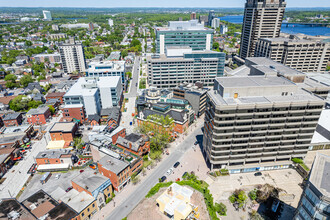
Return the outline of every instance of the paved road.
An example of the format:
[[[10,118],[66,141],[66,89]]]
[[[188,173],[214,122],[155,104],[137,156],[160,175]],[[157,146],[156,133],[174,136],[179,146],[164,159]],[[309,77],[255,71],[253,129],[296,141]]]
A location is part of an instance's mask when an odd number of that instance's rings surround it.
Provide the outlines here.
[[[139,74],[140,64],[140,58],[138,55],[135,59],[134,65],[132,71],[132,79],[130,85],[129,92],[124,95],[125,98],[136,97],[137,95],[137,87]]]
[[[119,220],[127,216],[140,202],[145,196],[152,187],[157,183],[159,178],[164,175],[169,168],[172,167],[175,162],[180,160],[180,159],[187,150],[192,147],[196,140],[196,136],[202,134],[201,126],[188,135],[185,139],[167,159],[164,160],[144,182],[142,182],[138,188],[124,201],[107,217],[108,220],[112,220],[117,219]]]

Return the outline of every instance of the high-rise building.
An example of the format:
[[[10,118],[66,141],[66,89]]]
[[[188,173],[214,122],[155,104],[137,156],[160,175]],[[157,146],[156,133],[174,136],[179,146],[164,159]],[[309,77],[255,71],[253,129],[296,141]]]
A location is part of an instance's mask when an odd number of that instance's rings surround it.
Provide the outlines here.
[[[305,39],[301,39],[297,36],[292,35],[288,38],[281,37],[279,38],[262,38],[257,41],[254,54],[255,57],[266,57],[278,62],[282,63],[292,68],[305,72],[322,72],[326,71],[327,65],[330,60],[330,43],[322,39],[315,40]]]
[[[226,34],[228,31],[228,26],[223,24],[220,26],[220,34]]]
[[[93,31],[94,29],[94,25],[91,21],[88,25],[89,25],[88,29],[89,31]]]
[[[203,26],[208,24],[208,16],[206,15],[200,15],[199,18],[199,24],[200,22]]]
[[[208,26],[211,26],[212,24],[213,19],[215,18],[215,14],[214,10],[210,10],[209,12],[208,19]]]
[[[86,64],[85,60],[83,47],[81,43],[77,43],[72,39],[71,38],[69,43],[63,43],[58,45],[59,49],[63,66],[65,74],[66,73],[81,72],[85,72],[86,70]]]
[[[280,64],[275,66],[267,64],[267,59],[253,58],[254,60],[261,59],[259,65],[252,64],[248,59],[248,65],[233,71],[236,76],[232,77],[220,77],[215,79],[214,89],[208,92],[209,100],[206,105],[203,145],[203,150],[212,169],[225,168],[231,173],[235,173],[287,168],[292,165],[292,158],[304,158],[308,150],[322,110],[325,103],[324,99],[302,88],[298,82],[303,83],[305,74]]]
[[[168,22],[168,27],[156,27],[156,53],[164,54],[167,46],[190,46],[194,50],[209,50],[212,48],[213,34],[213,30],[205,27],[196,20],[192,20],[188,21],[172,21]]]
[[[297,208],[296,213],[294,220],[326,219],[330,219],[330,187],[329,180],[330,160],[330,156],[325,155],[320,153],[317,153],[312,166],[306,186],[303,192]]]
[[[43,14],[45,22],[46,21],[51,21],[52,19],[51,12],[49,11],[43,10]]]
[[[220,27],[220,19],[218,18],[214,18],[212,21],[211,27],[215,29]]]
[[[148,85],[160,88],[174,88],[182,83],[192,83],[201,82],[204,86],[209,87],[213,86],[213,82],[215,78],[223,75],[225,59],[225,54],[223,53],[212,51],[194,51],[189,47],[167,47],[166,54],[151,56],[147,56],[148,70]]]
[[[108,22],[108,23],[111,28],[114,24],[112,19],[109,19]]]
[[[196,16],[196,12],[192,12],[190,16],[190,20],[196,20],[197,19]]]
[[[279,37],[283,17],[286,5],[285,0],[247,0],[245,5],[244,18],[242,29],[241,42],[240,53],[240,57],[244,59],[247,57],[251,57],[254,55],[254,51],[256,42],[259,38],[270,38]]]
[[[69,90],[63,97],[64,102],[66,106],[77,105],[81,104],[84,106],[85,110],[87,116],[100,114],[101,109],[105,109],[110,108],[115,106],[119,106],[122,99],[122,88],[121,81],[119,76],[112,76],[110,77],[81,77]]]

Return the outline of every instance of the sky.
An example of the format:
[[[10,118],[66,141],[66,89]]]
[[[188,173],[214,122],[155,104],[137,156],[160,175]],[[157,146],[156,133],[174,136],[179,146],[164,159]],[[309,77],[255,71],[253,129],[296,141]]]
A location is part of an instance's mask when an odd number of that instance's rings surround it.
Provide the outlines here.
[[[104,7],[108,8],[117,7],[212,7],[216,8],[229,7],[244,7],[245,0],[126,0],[122,1],[114,0],[53,0],[0,0],[0,7]],[[330,7],[330,0],[286,0],[287,4],[287,7]]]

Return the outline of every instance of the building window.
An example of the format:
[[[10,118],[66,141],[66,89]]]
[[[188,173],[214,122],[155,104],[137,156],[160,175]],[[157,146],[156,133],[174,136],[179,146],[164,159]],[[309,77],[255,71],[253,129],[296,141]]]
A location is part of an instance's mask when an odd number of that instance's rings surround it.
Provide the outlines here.
[[[108,193],[108,197],[110,197],[110,193]]]
[[[88,207],[87,211],[89,212],[90,210]]]
[[[94,202],[92,206],[94,209],[95,205]]]
[[[80,215],[84,216],[84,212]]]

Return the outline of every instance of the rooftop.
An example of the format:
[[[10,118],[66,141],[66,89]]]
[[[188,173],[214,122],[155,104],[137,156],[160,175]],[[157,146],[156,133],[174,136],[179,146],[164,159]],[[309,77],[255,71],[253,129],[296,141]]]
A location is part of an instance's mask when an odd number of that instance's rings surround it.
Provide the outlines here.
[[[63,195],[60,199],[61,201],[65,203],[78,213],[80,213],[88,206],[93,202],[95,201],[95,198],[89,194],[84,191],[80,192],[74,189],[71,190]]]
[[[94,171],[88,172],[84,172],[78,175],[73,179],[71,180],[80,186],[84,188],[90,192],[92,192],[92,193],[109,180],[108,178],[98,173],[94,175]],[[111,185],[111,182],[110,183]]]
[[[70,151],[66,150],[50,150],[46,151],[42,151],[37,154],[36,159],[41,158],[61,158],[62,155],[71,155]]]
[[[76,123],[72,122],[57,122],[55,123],[54,123],[52,127],[51,127],[49,131],[50,133],[57,132],[62,132],[66,133],[70,132],[71,133],[75,127],[76,125]]]
[[[117,174],[118,174],[128,167],[129,165],[129,164],[121,160],[106,155],[99,161],[97,162],[99,163],[105,168]]]
[[[29,110],[26,114],[29,115],[35,115],[44,114],[48,109],[49,111],[49,107],[47,106],[39,106],[38,108],[34,108]]]
[[[312,168],[310,172],[309,182],[310,182],[325,196],[329,199],[330,197],[330,180],[329,182],[330,174],[330,156],[325,155],[320,153],[317,153],[315,158],[313,164]]]
[[[201,31],[212,31],[213,34],[213,30],[206,27],[204,27],[204,25],[200,23],[198,23],[198,20],[191,20],[189,21],[169,21],[167,27],[156,27],[156,30],[159,31],[192,31],[196,30]]]
[[[121,71],[121,72],[125,70],[125,61],[114,61],[106,60],[108,61],[94,62],[90,62],[88,65],[89,68],[88,68],[87,72],[92,73],[98,72],[115,71]]]
[[[22,113],[16,112],[12,113],[9,113],[5,115],[2,116],[2,119],[5,120],[14,120],[18,118],[21,114]]]
[[[0,218],[3,219],[13,219],[32,220],[36,220],[37,218],[31,214],[28,210],[15,199],[1,199],[0,202]]]
[[[75,217],[78,213],[71,208],[69,206],[62,202],[50,211],[47,213],[49,214],[47,218],[47,220],[58,220],[71,219]]]

